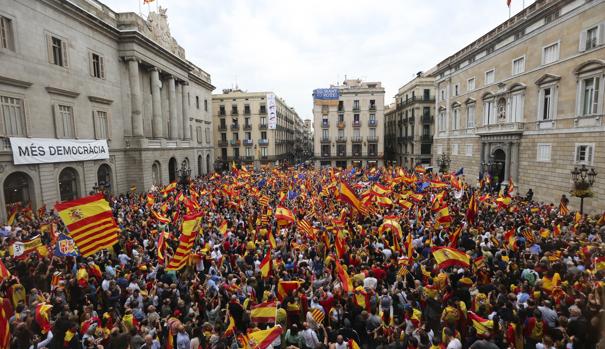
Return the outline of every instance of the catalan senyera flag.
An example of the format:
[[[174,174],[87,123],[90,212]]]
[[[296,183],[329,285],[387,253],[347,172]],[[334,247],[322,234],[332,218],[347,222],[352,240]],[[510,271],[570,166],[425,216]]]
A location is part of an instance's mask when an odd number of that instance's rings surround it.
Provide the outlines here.
[[[249,348],[254,349],[266,349],[276,338],[280,336],[282,332],[282,328],[279,324],[273,327],[265,330],[261,330],[250,332],[247,337],[248,341]]]
[[[263,259],[259,267],[260,269],[261,274],[262,278],[267,278],[271,270],[272,259],[271,255],[271,251],[270,248],[267,252],[267,254]]]
[[[179,270],[187,264],[195,240],[196,234],[200,230],[201,213],[196,213],[194,214],[183,216],[182,229],[182,233],[179,239],[179,244],[174,255],[166,268],[167,271],[175,270]]]
[[[313,308],[309,310],[314,321],[318,324],[322,324],[325,318],[325,315],[322,309],[318,308]]]
[[[268,206],[268,205],[270,201],[270,197],[265,195],[262,195],[259,200],[259,202],[261,205],[262,206]]]
[[[285,281],[280,279],[278,282],[277,291],[277,295],[279,300],[282,301],[288,294],[293,292],[297,290],[303,282],[299,281]]]
[[[455,266],[467,268],[470,266],[470,257],[466,253],[454,248],[448,247],[432,247],[432,254],[437,262],[440,269],[442,269]]]
[[[474,263],[475,270],[479,269],[485,266],[485,260],[483,256],[479,256],[473,260],[473,265]]]
[[[258,323],[275,323],[275,321],[277,310],[277,306],[275,302],[265,302],[251,307],[250,321]]]
[[[289,225],[295,222],[295,217],[293,213],[288,209],[282,206],[278,206],[275,212],[275,217],[279,225],[283,226],[285,225]]]
[[[474,313],[469,311],[468,313],[468,317],[472,322],[473,326],[476,330],[478,337],[484,338],[489,337],[491,329],[492,331],[494,327],[493,320],[489,320],[481,317]]]
[[[300,219],[302,220],[297,221],[297,228],[302,231],[308,236],[312,236],[314,234],[312,225],[305,220],[304,219]]]
[[[354,292],[352,281],[349,276],[347,272],[343,267],[337,259],[336,262],[336,269],[337,275],[343,286],[343,290],[348,293],[350,292]]]
[[[55,208],[69,232],[69,236],[73,239],[76,244],[81,255],[85,257],[89,256],[100,250],[109,248],[117,243],[119,228],[116,224],[109,204],[101,193],[72,201],[56,204]]]
[[[568,215],[570,212],[566,204],[565,204],[562,199],[560,202],[559,209],[559,213],[562,215]]]
[[[49,332],[51,328],[50,317],[50,312],[53,306],[45,303],[41,303],[36,306],[35,311],[35,320],[41,329],[41,333],[45,334]]]

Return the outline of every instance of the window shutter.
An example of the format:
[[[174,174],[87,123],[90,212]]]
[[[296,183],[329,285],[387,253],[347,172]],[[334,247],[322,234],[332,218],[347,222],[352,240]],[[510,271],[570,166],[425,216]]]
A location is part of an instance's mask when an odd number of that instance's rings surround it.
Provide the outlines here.
[[[53,58],[52,43],[52,38],[50,34],[46,34],[47,48],[48,62],[52,64],[54,64],[55,63]]]
[[[58,104],[54,104],[53,107],[54,118],[55,124],[55,129],[56,137],[59,138],[64,138],[63,125],[61,118],[61,117]]]
[[[586,146],[586,160],[587,164],[592,164],[593,150],[593,146],[589,145],[590,146]]]
[[[99,112],[93,110],[92,113],[93,128],[94,136],[95,139],[99,139],[99,125],[98,121],[99,121],[98,115],[97,113]]]
[[[63,65],[64,67],[68,67],[69,66],[68,61],[68,44],[66,40],[61,40],[61,52],[63,60]]]
[[[106,123],[107,129],[106,133],[107,140],[110,140],[111,138],[111,129],[112,131],[111,124],[111,112],[107,110],[106,117],[107,125]]]
[[[579,43],[579,52],[584,52],[586,47],[587,30],[582,30],[580,34]]]
[[[105,79],[104,62],[104,58],[103,56],[99,56],[99,63],[100,77],[101,79]]]
[[[89,72],[90,76],[94,77],[94,68],[93,57],[93,53],[89,51],[88,53],[89,63]],[[94,110],[93,113],[94,115]]]
[[[605,44],[605,22],[598,24],[597,35],[597,45],[600,45]]]

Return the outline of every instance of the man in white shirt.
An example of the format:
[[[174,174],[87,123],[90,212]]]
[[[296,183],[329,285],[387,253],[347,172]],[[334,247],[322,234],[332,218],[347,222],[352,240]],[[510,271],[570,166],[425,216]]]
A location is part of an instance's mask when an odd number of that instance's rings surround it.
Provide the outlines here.
[[[310,328],[309,324],[305,321],[303,324],[304,329],[301,333],[301,337],[302,337],[306,347],[309,348],[316,348],[320,343],[318,338],[317,335],[314,330]]]
[[[447,349],[462,349],[462,344],[460,340],[455,337],[453,332],[451,329],[446,327],[444,330],[445,338],[446,336]]]

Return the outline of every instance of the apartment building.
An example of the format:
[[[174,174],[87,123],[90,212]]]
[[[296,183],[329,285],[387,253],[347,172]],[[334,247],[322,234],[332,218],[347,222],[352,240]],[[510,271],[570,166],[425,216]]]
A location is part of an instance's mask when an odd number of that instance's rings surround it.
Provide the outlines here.
[[[125,192],[134,187],[140,191],[178,179],[177,170],[184,162],[194,176],[207,173],[213,166],[210,100],[213,88],[209,74],[188,61],[184,50],[170,34],[165,10],[161,8],[145,19],[134,13],[117,13],[96,0],[0,0],[0,184],[0,218],[6,218],[5,207],[16,204],[30,205],[35,209],[44,205],[51,207],[57,202],[71,200],[87,195],[92,191],[115,193]]]
[[[317,89],[313,91],[314,105],[313,109],[315,134],[314,141],[314,157],[316,166],[326,167],[333,166],[344,168],[348,166],[384,166],[384,89],[379,82],[364,82],[358,79],[344,80],[343,85],[338,85],[325,89]]]
[[[215,165],[217,169],[226,169],[232,162],[251,165],[255,168],[266,165],[277,165],[285,163],[294,164],[302,148],[302,143],[295,140],[302,139],[303,129],[303,123],[294,108],[288,106],[284,100],[278,97],[272,92],[247,92],[240,89],[225,89],[222,94],[216,94],[212,96],[212,100],[214,115],[215,153],[216,153]]]
[[[435,72],[437,99],[435,103],[437,114],[434,150],[435,158],[444,153],[450,154],[452,170],[463,166],[468,180],[472,181],[482,173],[490,173],[493,178],[503,182],[512,178],[523,195],[530,187],[538,200],[557,203],[562,194],[568,194],[572,188],[571,170],[584,165],[605,175],[605,128],[603,123],[605,92],[605,0],[538,0],[513,17],[438,64]],[[605,209],[605,179],[599,175],[593,188],[595,196],[585,202],[588,211],[600,212]],[[580,199],[571,197],[571,206],[578,208]]]
[[[432,140],[434,131],[435,89],[434,85],[435,79],[431,74],[432,70],[425,73],[419,72],[415,78],[400,88],[395,96],[395,106],[389,110],[390,116],[387,120],[386,128],[388,141],[387,150],[390,160],[399,165],[409,168],[413,168],[418,165],[431,166]]]

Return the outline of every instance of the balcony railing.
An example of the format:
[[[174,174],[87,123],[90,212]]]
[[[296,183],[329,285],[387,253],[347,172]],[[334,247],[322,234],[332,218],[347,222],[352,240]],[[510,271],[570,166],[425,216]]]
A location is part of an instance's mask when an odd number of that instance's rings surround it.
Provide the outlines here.
[[[268,139],[259,139],[258,143],[260,144],[258,145],[268,145],[269,143]]]
[[[226,111],[223,109],[222,108],[219,112],[219,116],[226,116]]]
[[[370,105],[369,107],[369,111],[376,111],[376,105]]]
[[[249,108],[245,108],[244,111],[244,113],[242,114],[246,115],[250,115],[251,112]]]
[[[355,106],[351,109],[354,111],[360,111],[360,107],[359,106]]]
[[[253,145],[253,141],[250,139],[245,139],[243,142],[244,145],[247,146],[251,146]]]
[[[266,108],[264,107],[260,107],[259,112],[259,114],[263,115],[266,114]]]
[[[432,122],[432,118],[431,115],[422,115],[422,123],[425,124],[430,124]]]
[[[245,156],[243,159],[243,160],[248,162],[253,161],[254,161],[254,156]]]
[[[405,107],[414,103],[426,103],[435,102],[435,96],[426,96],[422,95],[424,96],[414,96],[403,101],[396,106],[400,108]]]
[[[267,124],[260,124],[259,127],[259,129],[264,130],[262,129],[267,129],[268,125],[267,127]]]
[[[323,157],[325,158],[330,157],[330,154],[328,153],[323,153],[322,156]]]
[[[414,124],[415,120],[415,117],[414,116],[410,116],[409,118],[408,116],[408,123],[410,124]]]
[[[231,115],[238,115],[238,110],[236,109],[232,109],[231,111]]]
[[[369,120],[368,122],[368,126],[373,127],[377,126],[377,122],[374,118],[374,120]]]
[[[476,128],[475,132],[476,134],[497,133],[519,133],[523,132],[524,128],[524,124],[519,122],[515,122],[513,123],[504,123],[492,124],[481,126]]]
[[[252,129],[252,125],[250,124],[245,124],[243,127],[244,130],[250,130]]]
[[[347,139],[347,137],[343,136],[339,136],[338,138],[337,136],[336,142],[339,143],[346,143]]]
[[[368,142],[378,142],[378,136],[368,136],[367,138]]]
[[[240,127],[239,124],[232,124],[230,127],[231,130],[234,131],[238,131]]]
[[[228,141],[226,140],[219,140],[218,142],[218,146],[221,147],[226,147],[228,145]]]
[[[339,123],[338,121],[337,128],[340,129],[344,129],[346,127],[346,123],[344,121],[340,121]]]
[[[240,140],[230,140],[230,145],[233,146],[239,146],[241,144]]]
[[[420,139],[422,140],[420,141],[424,143],[428,143],[432,142],[433,137],[430,135],[422,135]]]
[[[219,131],[225,131],[227,130],[227,126],[225,125],[219,125],[218,128]]]
[[[324,128],[329,128],[329,122],[322,122],[321,127]]]
[[[361,121],[357,120],[359,121],[353,121],[352,125],[354,126],[352,127],[360,127],[361,125]]]
[[[363,139],[363,137],[359,136],[355,136],[351,138],[353,144],[354,143],[361,143]]]
[[[320,142],[323,143],[330,143],[331,140],[330,137],[321,137]]]

